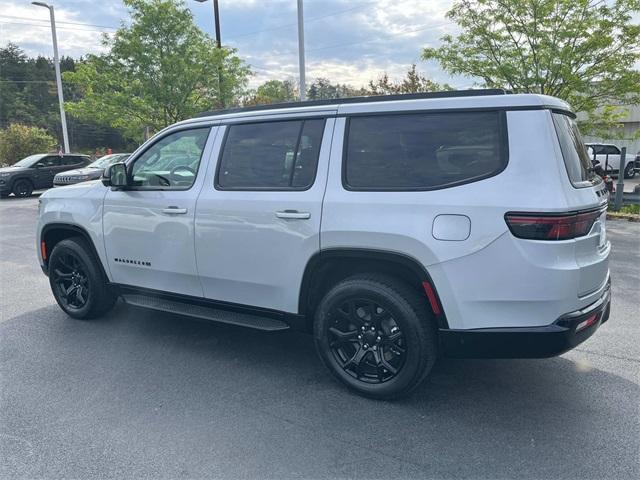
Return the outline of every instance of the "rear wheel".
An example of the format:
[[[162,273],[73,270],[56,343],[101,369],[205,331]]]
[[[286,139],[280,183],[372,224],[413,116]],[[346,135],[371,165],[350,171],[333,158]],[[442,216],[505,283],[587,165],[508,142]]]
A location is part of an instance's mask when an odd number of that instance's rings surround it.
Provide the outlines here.
[[[317,309],[314,326],[314,337],[317,350],[323,362],[342,383],[361,394],[374,398],[391,399],[406,395],[416,388],[430,372],[437,355],[436,330],[424,301],[415,290],[391,277],[373,274],[350,277],[337,284],[325,295]]]
[[[49,277],[51,289],[58,304],[71,317],[81,319],[87,319],[101,316],[112,308],[117,297],[108,287],[106,278],[86,241],[80,237],[74,237],[59,242],[54,248],[50,256],[49,265]]]
[[[629,162],[625,168],[624,173],[624,178],[625,178],[629,179],[634,177],[635,175],[635,167],[634,162]]]
[[[13,192],[16,197],[28,197],[32,195],[33,189],[33,184],[29,180],[23,179],[19,179],[14,183],[13,188]]]

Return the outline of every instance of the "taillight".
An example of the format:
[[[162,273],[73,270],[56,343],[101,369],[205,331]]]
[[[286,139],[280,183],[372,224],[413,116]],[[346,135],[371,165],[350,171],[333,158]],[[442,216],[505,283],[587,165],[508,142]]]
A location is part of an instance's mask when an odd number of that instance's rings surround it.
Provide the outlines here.
[[[506,222],[512,234],[519,238],[538,240],[565,240],[583,236],[588,234],[594,223],[602,213],[601,209],[596,211],[578,212],[563,214],[525,213],[506,213],[505,218]]]

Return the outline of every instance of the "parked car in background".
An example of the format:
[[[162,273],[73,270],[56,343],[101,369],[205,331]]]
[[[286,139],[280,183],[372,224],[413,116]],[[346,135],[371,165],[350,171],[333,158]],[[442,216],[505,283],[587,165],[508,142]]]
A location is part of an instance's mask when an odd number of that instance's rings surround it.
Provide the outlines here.
[[[129,157],[130,153],[122,153],[116,154],[106,155],[96,160],[92,163],[82,168],[72,170],[68,170],[55,175],[53,183],[54,187],[73,184],[91,180],[96,180],[100,178],[105,168],[113,163],[125,161]]]
[[[25,197],[30,196],[33,190],[49,188],[53,186],[54,175],[63,171],[86,166],[91,162],[89,156],[78,154],[33,154],[8,167],[0,168],[0,197],[7,197],[12,193],[18,197]]]
[[[599,161],[602,167],[607,174],[615,174],[619,172],[621,151],[617,146],[610,144],[588,143],[586,145],[590,159]],[[623,168],[624,176],[626,178],[633,178],[635,175],[635,161],[634,156],[628,153],[626,157],[625,164]]]

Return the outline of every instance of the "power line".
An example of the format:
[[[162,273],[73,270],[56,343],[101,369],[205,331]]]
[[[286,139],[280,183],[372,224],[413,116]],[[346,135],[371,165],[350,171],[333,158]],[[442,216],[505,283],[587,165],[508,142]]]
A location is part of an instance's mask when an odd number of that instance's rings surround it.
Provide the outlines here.
[[[116,33],[110,31],[108,32],[103,30],[89,29],[61,26],[56,29],[62,30],[73,31],[96,32],[100,33],[111,34]],[[2,20],[0,18],[0,24],[6,24],[25,25],[43,28],[50,29],[50,25],[30,23],[26,22],[21,22]]]
[[[77,25],[82,26],[87,26],[103,28],[112,29],[117,31],[118,27],[100,25],[85,23],[78,22],[62,21],[56,20],[56,25],[61,24]],[[36,19],[27,17],[23,17],[7,15],[0,15],[0,17],[21,20],[32,21],[45,22],[49,25],[49,20],[42,19]]]

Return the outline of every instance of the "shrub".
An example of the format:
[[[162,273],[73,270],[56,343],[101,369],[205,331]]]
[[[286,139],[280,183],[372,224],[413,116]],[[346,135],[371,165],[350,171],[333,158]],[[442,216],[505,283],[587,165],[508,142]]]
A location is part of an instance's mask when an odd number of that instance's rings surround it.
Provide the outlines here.
[[[42,153],[50,151],[56,147],[57,143],[56,139],[50,135],[47,131],[41,128],[28,126],[19,124],[11,124],[6,128],[0,131],[0,164],[12,165],[19,160],[27,156],[38,153]]]

